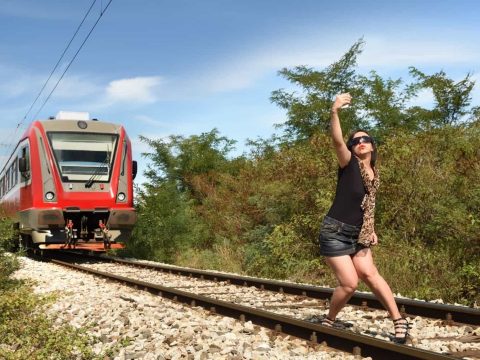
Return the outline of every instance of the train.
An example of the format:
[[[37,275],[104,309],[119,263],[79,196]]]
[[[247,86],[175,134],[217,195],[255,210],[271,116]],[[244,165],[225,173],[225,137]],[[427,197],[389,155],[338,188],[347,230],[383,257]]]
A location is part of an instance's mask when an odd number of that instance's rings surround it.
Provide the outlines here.
[[[134,202],[133,181],[137,173],[137,162],[132,159],[131,141],[122,125],[91,119],[89,113],[60,111],[57,115],[46,120],[33,121],[27,128],[2,168],[0,174],[0,204],[5,214],[12,219],[16,233],[15,245],[27,249],[53,250],[72,249],[104,252],[110,249],[123,248],[130,236],[136,221]]]

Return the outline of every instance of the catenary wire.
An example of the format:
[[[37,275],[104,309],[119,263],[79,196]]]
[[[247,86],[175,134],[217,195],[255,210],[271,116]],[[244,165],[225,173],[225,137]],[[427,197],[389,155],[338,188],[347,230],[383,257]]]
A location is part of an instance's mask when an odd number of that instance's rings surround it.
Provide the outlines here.
[[[94,0],[83,18],[81,22],[78,26],[75,32],[67,45],[64,50],[54,67],[38,94],[25,115],[21,121],[20,124],[25,120],[45,88],[47,84],[50,80],[54,72],[55,72],[64,56],[69,48],[73,41],[83,24],[90,13],[97,0]]]
[[[59,58],[39,92],[27,111],[19,123],[17,123],[12,136],[5,139],[9,138],[15,141],[17,133],[21,126],[28,116],[30,112],[43,92],[54,73],[57,69],[61,61],[64,57],[66,53],[91,11],[97,0],[93,0],[93,1],[73,35],[65,48]],[[6,143],[6,142],[1,145],[3,147],[7,147],[7,156],[11,148],[12,143]]]
[[[96,21],[85,38],[75,54],[65,69],[53,88],[41,106],[32,118],[32,120],[37,117],[37,116],[43,108],[50,98],[53,93],[56,89],[66,73],[79,53],[90,36],[100,20],[103,15],[106,11],[113,0],[109,0],[109,1],[105,7],[100,13]]]
[[[3,147],[9,147],[6,153],[7,161],[12,148],[15,144],[17,132],[27,117],[36,102],[45,88],[48,82],[57,68],[76,35],[86,19],[97,0],[94,0],[90,6],[87,12],[64,51],[58,61],[47,80],[40,91],[32,104],[22,120],[18,123],[14,131],[13,136],[9,139],[13,139],[10,145],[2,144]],[[73,57],[70,61],[60,77],[37,112],[35,114],[30,121],[31,123],[40,112],[48,101],[68,70],[79,53],[90,36],[100,20],[103,15],[106,11],[113,0],[109,0],[104,9],[102,0],[102,8],[98,17],[94,24],[78,49]]]

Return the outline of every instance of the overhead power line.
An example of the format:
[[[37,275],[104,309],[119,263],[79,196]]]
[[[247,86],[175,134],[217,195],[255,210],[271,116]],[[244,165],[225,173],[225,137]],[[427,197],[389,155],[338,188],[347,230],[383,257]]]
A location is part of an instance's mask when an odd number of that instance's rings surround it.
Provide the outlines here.
[[[17,132],[27,118],[29,114],[45,89],[48,83],[52,77],[66,53],[91,11],[97,0],[93,0],[93,1],[64,50],[58,60],[53,69],[26,113],[19,123],[16,125],[13,136],[10,137],[11,141],[10,146],[6,155],[8,156],[16,139]],[[98,17],[73,57],[70,61],[53,88],[50,92],[45,100],[30,121],[31,122],[33,121],[44,107],[56,89],[66,73],[91,35],[101,18],[108,8],[113,0],[109,0],[105,7],[103,9],[103,0],[102,1],[101,10]],[[6,144],[2,144],[2,147],[6,147]]]
[[[53,68],[45,82],[27,111],[21,120],[17,124],[14,130],[13,135],[6,138],[6,140],[10,139],[10,141],[15,141],[17,133],[19,129],[23,123],[27,118],[30,112],[43,92],[54,73],[57,69],[61,61],[64,57],[67,51],[90,13],[97,0],[94,0],[87,11],[82,20],[78,26],[73,35],[60,56],[57,62]],[[12,146],[12,142],[11,144],[8,146]],[[5,144],[2,145],[5,147]]]
[[[33,117],[32,120],[37,117],[37,116],[43,108],[48,101],[55,90],[72,64],[88,39],[97,25],[103,15],[113,0],[109,0],[107,4],[104,9],[102,9],[97,19],[87,35],[80,46],[75,54],[67,66],[51,91],[45,100],[42,105]]]
[[[59,58],[57,62],[51,72],[35,99],[29,108],[27,112],[19,124],[19,127],[23,121],[25,121],[28,115],[39,98],[45,88],[47,84],[58,67],[61,61],[72,43],[79,31],[89,14],[91,10],[97,1],[98,0],[94,0],[83,18],[81,22],[78,26],[75,32]]]

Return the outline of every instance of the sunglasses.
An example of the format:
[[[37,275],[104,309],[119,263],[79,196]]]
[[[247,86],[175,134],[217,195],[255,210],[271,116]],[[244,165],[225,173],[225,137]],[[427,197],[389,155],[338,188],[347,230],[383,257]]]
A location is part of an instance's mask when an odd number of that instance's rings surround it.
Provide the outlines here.
[[[374,142],[372,137],[368,136],[362,136],[351,139],[349,142],[349,147],[352,147],[357,145],[361,143],[372,143]]]

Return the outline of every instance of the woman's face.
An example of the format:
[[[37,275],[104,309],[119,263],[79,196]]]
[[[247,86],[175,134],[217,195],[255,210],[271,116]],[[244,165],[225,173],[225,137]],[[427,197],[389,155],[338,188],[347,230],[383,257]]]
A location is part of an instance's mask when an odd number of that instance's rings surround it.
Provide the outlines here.
[[[360,142],[359,143],[352,146],[352,150],[354,154],[358,156],[365,155],[374,151],[372,142],[362,137],[371,137],[365,132],[356,132],[353,137],[352,140],[359,139],[356,141],[360,140]]]

